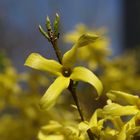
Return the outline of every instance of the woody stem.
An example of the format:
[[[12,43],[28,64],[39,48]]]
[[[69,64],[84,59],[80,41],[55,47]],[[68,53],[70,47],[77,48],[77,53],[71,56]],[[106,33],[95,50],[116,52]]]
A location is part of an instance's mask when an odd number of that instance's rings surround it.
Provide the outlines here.
[[[71,93],[73,98],[78,110],[81,120],[82,121],[84,121],[84,119],[81,108],[80,107],[80,106],[77,95],[76,94],[76,87],[74,85],[72,80],[70,80],[70,84],[68,88]]]
[[[53,40],[55,41],[51,41],[51,43],[55,52],[56,55],[60,64],[62,64],[62,57],[61,52],[57,45],[57,40]]]

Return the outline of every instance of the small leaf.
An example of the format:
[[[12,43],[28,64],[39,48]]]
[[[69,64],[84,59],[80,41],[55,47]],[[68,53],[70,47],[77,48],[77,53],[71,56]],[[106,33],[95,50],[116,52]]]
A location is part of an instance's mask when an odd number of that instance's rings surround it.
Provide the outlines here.
[[[54,32],[57,37],[58,35],[59,23],[60,19],[59,15],[56,13],[56,17],[54,23]]]
[[[47,15],[46,22],[46,26],[47,30],[52,30],[51,25],[51,23],[49,17]]]
[[[42,35],[48,39],[49,42],[50,40],[50,39],[48,35],[43,29],[40,24],[39,26],[39,30],[42,34]]]

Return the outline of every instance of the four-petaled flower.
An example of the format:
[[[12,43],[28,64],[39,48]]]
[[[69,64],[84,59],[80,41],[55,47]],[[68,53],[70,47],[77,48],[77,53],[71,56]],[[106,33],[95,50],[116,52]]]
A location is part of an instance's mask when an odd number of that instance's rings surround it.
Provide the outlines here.
[[[53,74],[54,75],[58,76],[58,77],[48,89],[40,101],[40,107],[47,110],[52,107],[55,103],[57,99],[62,92],[63,90],[68,88],[70,83],[70,80],[77,81],[83,81],[88,83],[92,85],[96,90],[99,96],[101,94],[102,90],[102,84],[98,78],[97,79],[96,75],[86,68],[81,66],[73,67],[75,63],[76,59],[76,54],[79,47],[82,47],[94,41],[98,37],[94,36],[85,34],[86,35],[82,35],[77,42],[72,48],[72,49],[67,52],[63,55],[62,62],[62,64],[61,64],[54,60],[50,60],[45,58],[39,54],[37,53],[32,53],[27,59],[25,63],[25,65],[35,69],[46,71],[47,71]]]

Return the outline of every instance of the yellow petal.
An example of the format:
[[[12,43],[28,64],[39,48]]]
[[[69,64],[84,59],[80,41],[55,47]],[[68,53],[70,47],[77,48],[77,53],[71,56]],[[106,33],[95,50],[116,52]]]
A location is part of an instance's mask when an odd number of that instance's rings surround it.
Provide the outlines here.
[[[129,120],[122,128],[118,136],[118,139],[116,140],[124,140],[128,139],[136,132],[137,128],[135,125],[135,117],[137,116],[135,116]]]
[[[48,89],[44,95],[41,99],[40,101],[40,105],[41,109],[43,109],[47,110],[51,108],[56,102],[57,99],[64,89],[66,89],[69,85],[70,79],[62,76],[58,77]]]
[[[46,135],[41,132],[39,132],[38,137],[39,140],[64,140],[64,137],[61,135],[51,134],[53,135]]]
[[[73,47],[71,48],[73,49],[71,49],[65,53],[62,59],[62,62],[64,66],[72,68],[71,67],[75,64],[77,57],[76,59],[77,55],[77,49],[80,47],[82,47],[94,42],[98,37],[97,35],[85,34],[81,36],[80,37]]]
[[[117,140],[126,140],[126,127],[123,127],[121,131],[118,136]]]
[[[89,128],[89,123],[85,121],[81,122],[80,122],[78,126],[81,131],[86,132],[90,127]]]
[[[118,129],[116,130],[121,130],[124,124],[123,119],[122,121],[121,116],[114,116],[116,117],[112,116],[114,117],[109,118],[112,123],[114,126],[114,128]]]
[[[77,42],[76,44],[78,47],[82,47],[90,44],[91,43],[95,42],[99,37],[98,35],[94,34],[84,34],[81,36],[80,37]]]
[[[72,80],[77,81],[83,81],[88,83],[92,85],[96,90],[99,96],[101,95],[103,88],[101,81],[100,81],[94,73],[91,73],[93,72],[87,69],[88,68],[81,67],[77,67],[75,68],[74,68],[72,73],[70,77]]]
[[[50,122],[46,125],[42,127],[41,126],[41,131],[42,131],[47,134],[51,133],[55,131],[58,131],[63,127],[59,122],[51,120],[52,121],[48,121]]]
[[[139,99],[139,97],[138,96],[129,94],[124,92],[112,90],[113,91],[109,91],[107,94],[107,97],[113,101],[115,101],[119,103],[125,104],[136,105],[138,103]]]
[[[110,104],[105,106],[102,111],[104,112],[100,113],[102,112],[99,113],[103,115],[102,116],[106,115],[113,116],[120,116],[133,115],[137,114],[139,111],[136,106],[122,106],[118,104],[114,103],[112,103]]]
[[[89,123],[90,127],[97,126],[97,111],[95,111],[91,118]]]
[[[94,134],[99,135],[101,131],[102,127],[103,129],[103,124],[105,120],[105,119],[98,120],[98,114],[97,116],[98,109],[97,109],[92,116],[90,120],[89,125],[91,129],[91,130]]]
[[[77,49],[78,49],[76,45],[74,45],[71,49],[64,54],[62,59],[62,63],[65,67],[69,67],[69,68],[73,67],[73,66],[75,63],[77,58],[76,53],[77,55]]]
[[[61,75],[61,71],[62,65],[58,63],[59,62],[53,60],[49,60],[40,55],[41,54],[36,53],[32,53],[27,59],[24,65],[28,66],[35,69],[40,70],[47,71],[53,74],[58,76]]]
[[[138,114],[137,114],[132,118],[123,126],[121,131],[120,132],[118,136],[118,139],[116,140],[122,140],[131,139],[133,138],[131,137],[136,135],[134,134],[139,135],[140,131],[140,127],[136,125],[136,118]]]

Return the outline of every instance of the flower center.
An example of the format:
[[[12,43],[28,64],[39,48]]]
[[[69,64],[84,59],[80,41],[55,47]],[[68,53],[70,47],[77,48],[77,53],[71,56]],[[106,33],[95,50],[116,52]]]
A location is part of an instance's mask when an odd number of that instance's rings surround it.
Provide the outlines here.
[[[71,75],[72,71],[70,68],[63,67],[62,69],[62,73],[64,77],[69,77]]]

